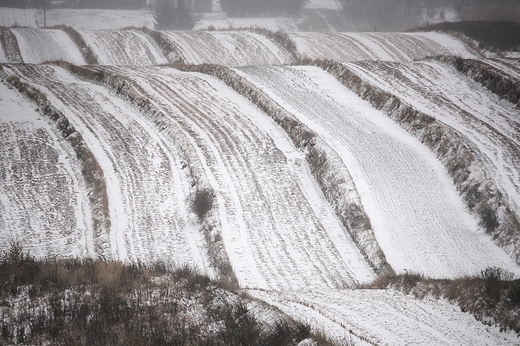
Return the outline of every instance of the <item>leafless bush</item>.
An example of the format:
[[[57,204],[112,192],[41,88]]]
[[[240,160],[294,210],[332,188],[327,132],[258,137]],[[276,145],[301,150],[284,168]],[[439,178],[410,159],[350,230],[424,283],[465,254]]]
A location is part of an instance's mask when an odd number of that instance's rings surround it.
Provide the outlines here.
[[[223,290],[208,278],[188,266],[175,270],[164,270],[164,264],[141,265],[107,261],[70,259],[65,260],[47,259],[37,261],[23,251],[19,243],[15,242],[0,259],[0,291],[2,295],[2,318],[0,322],[0,344],[102,345],[293,345],[308,337],[308,327],[297,323],[285,316],[271,323],[259,322],[248,308],[249,298]],[[161,276],[170,278],[157,284],[149,279]]]
[[[190,198],[190,204],[192,211],[196,214],[200,221],[204,220],[204,219],[208,212],[212,209],[215,197],[215,194],[212,188],[206,187],[197,188]]]

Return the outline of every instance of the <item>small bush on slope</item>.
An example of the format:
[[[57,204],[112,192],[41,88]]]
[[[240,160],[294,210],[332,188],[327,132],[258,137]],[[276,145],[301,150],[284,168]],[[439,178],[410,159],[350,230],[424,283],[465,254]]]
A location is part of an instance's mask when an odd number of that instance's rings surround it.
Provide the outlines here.
[[[215,196],[213,189],[205,187],[197,188],[190,199],[191,210],[196,214],[200,221],[203,221],[208,212],[212,209]]]
[[[293,345],[310,336],[309,327],[299,323],[280,313],[252,300],[221,288],[207,277],[188,267],[172,270],[159,263],[148,266],[107,261],[70,259],[66,260],[49,259],[37,260],[22,252],[19,243],[15,243],[0,261],[0,344],[100,345]],[[270,316],[270,322],[262,321],[256,317],[256,313]]]
[[[370,288],[393,288],[421,299],[430,296],[437,298],[444,298],[453,303],[459,305],[462,311],[466,311],[474,315],[477,320],[489,325],[497,325],[503,330],[512,330],[520,334],[520,280],[512,280],[512,274],[499,268],[487,268],[478,275],[451,280],[439,280],[424,278],[421,274],[410,273],[386,278],[385,282],[380,281],[371,285]]]

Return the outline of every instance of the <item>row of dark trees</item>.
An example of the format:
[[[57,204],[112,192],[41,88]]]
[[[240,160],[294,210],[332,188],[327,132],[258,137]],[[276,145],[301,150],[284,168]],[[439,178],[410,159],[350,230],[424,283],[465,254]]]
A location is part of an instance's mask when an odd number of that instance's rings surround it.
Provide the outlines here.
[[[223,11],[232,16],[236,16],[267,15],[287,15],[291,16],[298,15],[306,1],[307,0],[228,0],[221,0],[221,6]]]
[[[45,6],[50,7],[85,8],[114,9],[138,9],[146,6],[146,0],[65,0],[61,1],[41,0],[0,0],[0,7],[28,8],[35,7],[41,7]]]
[[[422,17],[431,18],[436,17],[442,21],[446,13],[455,13],[459,20],[505,20],[520,21],[520,0],[336,0],[342,10],[346,19],[350,22],[358,24],[366,29],[379,28],[384,29],[401,29],[408,24],[408,26],[414,25]]]
[[[171,1],[167,0],[161,0],[156,6],[156,11],[154,16],[155,26],[155,30],[188,30],[193,28],[194,24],[194,20],[191,13],[184,0]]]

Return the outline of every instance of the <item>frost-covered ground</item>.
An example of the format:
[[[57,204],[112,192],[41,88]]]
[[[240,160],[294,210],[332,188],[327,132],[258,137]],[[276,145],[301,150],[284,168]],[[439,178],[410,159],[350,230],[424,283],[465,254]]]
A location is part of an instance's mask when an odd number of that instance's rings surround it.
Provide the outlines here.
[[[324,199],[305,166],[302,154],[298,153],[286,135],[264,114],[222,82],[212,77],[194,73],[184,73],[170,68],[138,69],[110,68],[111,72],[128,77],[136,89],[141,90],[143,97],[150,99],[158,110],[167,115],[162,121],[165,128],[178,133],[177,141],[190,143],[195,149],[196,157],[191,157],[192,165],[200,168],[197,178],[208,183],[217,193],[218,217],[226,250],[238,280],[243,287],[256,287],[268,289],[296,289],[309,286],[324,287],[338,287],[354,285],[374,277],[372,272],[353,243],[334,216],[330,206]]]
[[[349,341],[356,345],[470,345],[517,345],[520,340],[514,332],[500,332],[499,328],[491,326],[483,327],[483,324],[446,301],[429,298],[418,300],[391,290],[361,290],[336,290],[284,292],[247,291],[253,296],[269,303],[297,319],[310,325],[315,330],[324,332],[339,343]]]
[[[174,48],[174,52],[170,53],[170,61],[181,61],[186,64],[217,64],[227,66],[282,65],[291,63],[292,59],[290,53],[285,50],[280,46],[265,36],[254,32],[244,31],[167,31],[163,33]]]
[[[33,63],[37,64],[51,61],[60,60],[72,63],[80,66],[86,63],[79,49],[71,39],[63,30],[51,29],[40,30],[28,28],[14,28],[10,29],[16,38],[24,63]]]
[[[168,62],[155,42],[146,34],[140,31],[128,30],[83,30],[78,31],[101,65],[119,65],[146,66],[164,64]]]
[[[520,217],[520,120],[515,105],[498,97],[471,79],[460,75],[454,68],[438,62],[431,61],[406,64],[382,63],[359,63],[346,65],[371,83],[395,94],[403,100],[425,113],[439,120],[455,129],[477,146],[488,166],[488,170],[509,200],[510,206]]]
[[[299,54],[310,59],[327,59],[342,62],[365,60],[408,61],[433,56],[442,55],[459,56],[465,58],[477,58],[478,54],[460,41],[446,34],[437,33],[320,33],[292,32],[288,35],[295,43]]]
[[[3,83],[0,86],[0,175],[0,241],[4,252],[11,242],[20,241],[33,256],[70,256],[75,257],[94,256],[92,228],[86,189],[81,177],[73,151],[69,144],[64,140],[51,122],[34,110],[34,105]]]
[[[162,136],[123,101],[109,94],[108,90],[75,78],[61,68],[39,65],[21,65],[15,67],[16,74],[43,92],[54,106],[63,112],[91,149],[102,168],[107,185],[108,203],[111,227],[108,233],[99,235],[97,241],[104,243],[104,252],[90,255],[123,260],[150,262],[159,260],[178,265],[189,264],[202,268],[206,267],[202,248],[203,244],[198,238],[186,209],[188,184],[180,167],[179,157],[170,141]],[[39,241],[59,241],[61,235],[59,223],[48,222],[46,226],[55,228],[50,232],[42,233],[28,225],[28,231],[33,231],[36,242],[28,242],[30,248],[36,247]],[[48,197],[57,198],[56,202],[65,203],[65,197],[59,198],[51,193]],[[4,215],[15,222],[16,214]]]
[[[441,278],[476,274],[490,266],[502,267],[517,271],[517,265],[483,233],[467,212],[448,175],[429,150],[399,127],[319,68],[301,67],[255,67],[238,69],[240,73],[257,85],[281,105],[315,131],[340,155],[353,177],[379,243],[392,267],[399,273],[407,271],[418,272],[427,276]]]
[[[168,51],[162,51],[150,35],[138,30],[78,30],[79,34],[96,57],[100,65],[150,66],[173,62],[191,65],[208,64],[215,64],[234,67],[243,66],[285,65],[298,62],[298,58],[321,59],[330,59],[341,62],[364,61],[362,60],[407,62],[432,56],[444,55],[468,58],[479,58],[478,54],[461,41],[446,34],[436,33],[329,33],[294,32],[288,34],[288,38],[294,41],[296,48],[283,47],[280,42],[261,31],[163,31],[158,33],[168,44]],[[63,30],[51,29],[12,28],[11,30],[17,40],[22,59],[26,63],[39,63],[56,60],[61,60],[81,65],[86,63],[79,49]],[[0,62],[15,62],[14,52],[0,52]],[[513,69],[502,64],[502,68]]]
[[[89,81],[55,65],[4,65],[1,69],[43,92],[50,104],[62,112],[92,152],[103,173],[108,199],[106,206],[111,226],[101,235],[93,225],[91,193],[81,171],[80,159],[52,121],[2,79],[0,91],[0,251],[7,250],[10,241],[20,240],[35,256],[101,256],[120,260],[192,265],[213,276],[214,270],[208,250],[208,240],[222,243],[239,283],[253,295],[337,338],[351,339],[358,344],[419,344],[502,345],[519,343],[516,336],[485,325],[447,302],[430,299],[420,300],[392,291],[366,290],[343,290],[374,279],[375,275],[344,228],[312,176],[303,151],[297,149],[283,130],[256,106],[216,77],[164,67],[134,67],[160,64],[167,60],[149,36],[141,31],[85,30],[78,30],[103,66],[85,68],[94,75]],[[338,154],[351,175],[377,239],[392,267],[399,273],[414,271],[438,278],[451,278],[478,272],[493,265],[519,274],[519,267],[483,232],[467,209],[443,166],[426,147],[322,70],[312,67],[242,67],[246,65],[281,65],[290,62],[290,54],[258,32],[230,32],[165,32],[180,58],[189,64],[214,63],[239,67],[232,69],[264,90],[271,98],[314,131]],[[489,173],[507,196],[512,209],[519,213],[519,122],[516,108],[439,61],[412,61],[440,53],[478,59],[478,55],[459,41],[445,34],[333,34],[291,33],[302,55],[347,61],[378,60],[344,64],[362,78],[457,130],[478,147]],[[77,63],[82,59],[61,30],[33,30],[13,29],[26,63],[60,59]],[[200,223],[189,207],[189,198],[198,186],[209,186],[216,192],[216,203],[209,216],[213,223]],[[519,61],[499,59],[487,62],[518,80]],[[128,98],[128,89],[142,99]],[[114,85],[97,84],[109,79]]]

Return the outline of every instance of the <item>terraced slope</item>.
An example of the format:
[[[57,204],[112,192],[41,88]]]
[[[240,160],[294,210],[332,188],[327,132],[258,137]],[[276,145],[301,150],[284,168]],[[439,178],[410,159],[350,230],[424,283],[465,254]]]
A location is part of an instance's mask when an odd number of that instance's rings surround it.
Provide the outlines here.
[[[88,204],[87,191],[76,162],[74,152],[68,143],[63,139],[53,124],[34,110],[34,106],[15,91],[0,82],[0,183],[0,241],[3,251],[9,246],[9,242],[20,241],[26,249],[36,256],[73,256],[78,257],[95,256],[90,210]]]
[[[227,66],[274,65],[288,64],[292,62],[291,55],[281,47],[266,37],[257,33],[248,31],[212,31],[208,32],[202,31],[166,31],[161,33],[170,43],[175,51],[170,53],[169,59],[171,62],[180,61],[186,64],[217,64]]]
[[[477,53],[473,51],[462,42],[446,34],[432,33],[318,33],[290,32],[289,37],[295,42],[299,55],[311,59],[333,60],[340,62],[345,62],[367,60],[400,61],[409,61],[426,57],[442,55],[459,56],[463,58],[478,58]]]
[[[165,130],[176,134],[176,139],[189,155],[190,165],[200,183],[210,185],[216,193],[217,201],[216,217],[220,223],[215,230],[223,240],[234,271],[242,287],[256,287],[266,289],[300,289],[306,287],[344,287],[370,280],[374,275],[353,243],[347,236],[330,207],[313,182],[305,166],[302,152],[298,153],[286,135],[255,107],[219,80],[202,74],[182,72],[168,68],[131,69],[111,67],[97,68],[93,71],[103,71],[119,76],[125,76],[125,82],[141,99],[151,101],[150,115],[160,117]]]
[[[44,65],[16,65],[5,70],[18,76],[43,92],[54,106],[62,111],[86,142],[103,170],[108,196],[108,206],[111,225],[108,235],[100,235],[108,238],[103,255],[107,258],[136,261],[147,263],[159,260],[176,265],[189,264],[204,269],[207,265],[203,249],[204,243],[199,238],[197,230],[186,209],[186,200],[189,188],[189,184],[182,170],[178,155],[171,139],[164,136],[121,100],[113,96],[104,88],[75,78],[62,68]],[[39,239],[57,240],[60,233],[38,234]],[[65,197],[58,203],[67,203]],[[47,227],[54,227],[50,221]]]
[[[409,104],[455,129],[475,145],[483,156],[487,169],[506,197],[512,210],[520,217],[520,121],[518,111],[512,103],[502,100],[471,79],[462,76],[453,68],[438,62],[431,61],[406,64],[372,63],[363,63],[349,64],[348,67],[370,82],[396,95]]]
[[[73,41],[64,31],[56,29],[41,29],[19,28],[10,29],[15,36],[24,62],[37,64],[52,61],[60,60],[79,65],[85,64],[85,61],[80,51]]]
[[[375,235],[389,262],[398,273],[412,271],[439,278],[475,274],[490,266],[497,266],[517,271],[517,267],[510,258],[487,237],[467,212],[447,173],[429,150],[380,113],[364,102],[321,69],[309,67],[249,67],[236,70],[262,89],[277,102],[315,131],[336,150],[351,172],[365,209],[371,220]]]
[[[504,72],[508,76],[520,81],[520,59],[485,59],[485,63],[490,65]]]
[[[154,41],[146,34],[140,31],[126,30],[79,30],[80,34],[91,49],[101,65],[146,66],[161,64],[166,64],[168,61]]]
[[[468,314],[442,300],[430,299],[419,300],[391,290],[329,290],[309,292],[274,292],[248,291],[251,295],[269,303],[297,319],[310,325],[315,330],[325,331],[330,338],[339,344],[370,345],[468,345],[514,345],[518,343],[518,336],[512,332],[502,332],[496,326],[485,326]]]

